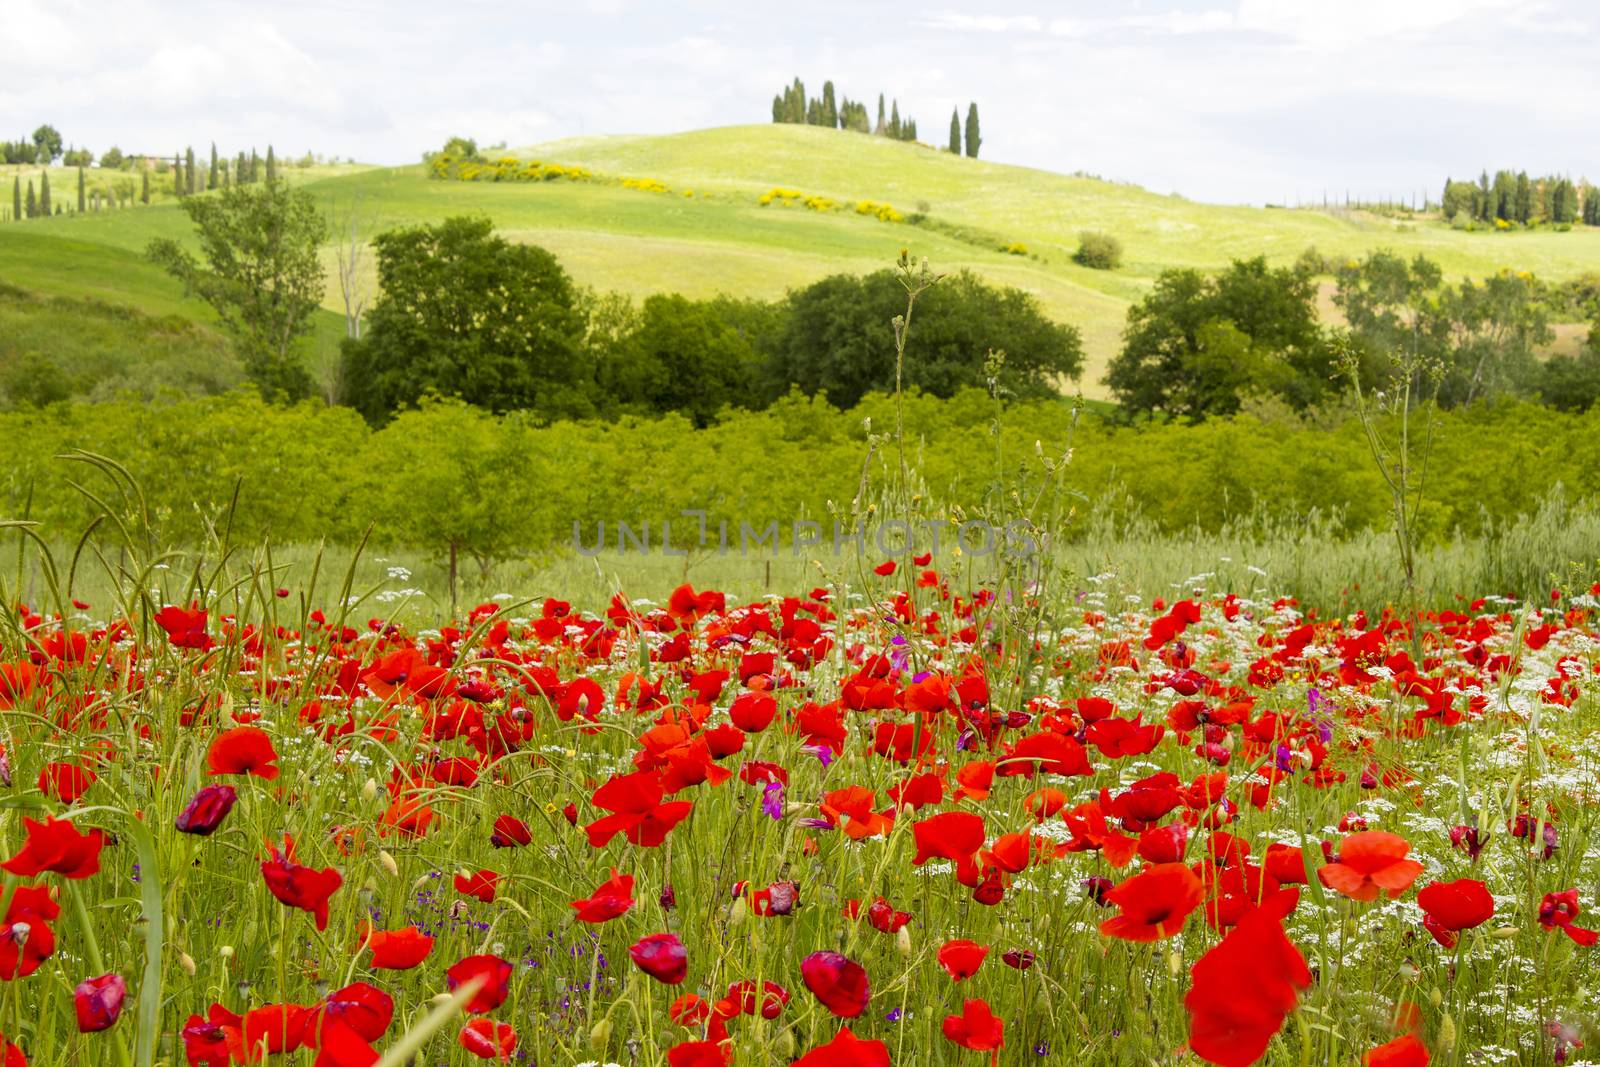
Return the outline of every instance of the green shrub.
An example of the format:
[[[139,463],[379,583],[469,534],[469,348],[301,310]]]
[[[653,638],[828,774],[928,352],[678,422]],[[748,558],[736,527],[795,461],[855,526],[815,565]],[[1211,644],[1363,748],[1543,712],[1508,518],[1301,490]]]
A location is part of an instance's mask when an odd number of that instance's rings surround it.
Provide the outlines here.
[[[1073,256],[1074,261],[1083,266],[1103,270],[1114,270],[1120,266],[1123,252],[1121,242],[1113,236],[1099,231],[1083,231],[1079,237],[1079,246]]]

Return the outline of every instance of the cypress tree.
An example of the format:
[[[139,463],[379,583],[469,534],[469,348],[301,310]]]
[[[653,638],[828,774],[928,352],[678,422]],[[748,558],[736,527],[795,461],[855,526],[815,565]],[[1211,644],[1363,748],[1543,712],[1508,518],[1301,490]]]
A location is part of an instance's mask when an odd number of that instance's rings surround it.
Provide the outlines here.
[[[775,94],[772,103],[772,122],[781,124],[784,120],[784,108],[782,94]]]
[[[839,113],[837,108],[833,83],[829,80],[824,83],[822,92],[821,111],[821,124],[830,128],[836,128],[839,124]]]
[[[959,156],[962,150],[962,141],[961,128],[957,109],[953,108],[950,123],[948,151]]]
[[[31,178],[27,186],[26,201],[26,217],[33,218],[37,216],[38,212],[36,196]]]
[[[900,139],[902,135],[901,125],[901,121],[898,110],[897,99],[891,102],[891,112],[888,127],[888,135],[894,139]]]
[[[917,140],[917,131],[915,119],[908,119],[903,127],[904,140],[914,142]]]
[[[265,169],[265,180],[269,183],[276,181],[276,161],[273,147],[269,144],[266,157]]]
[[[41,216],[47,217],[51,215],[52,209],[48,176],[48,171],[41,173],[40,203],[39,207]]]
[[[186,150],[185,163],[186,172],[184,185],[187,195],[194,195],[198,190],[195,158],[192,146]]]
[[[182,158],[181,154],[175,154],[174,161],[174,194],[181,198],[184,194],[184,188]]]
[[[150,202],[150,186],[149,171],[148,167],[141,167],[141,188],[140,199],[143,204],[148,205]]]
[[[80,214],[84,213],[86,205],[86,185],[85,168],[82,166],[78,166],[78,185],[77,196],[78,204],[77,209]]]
[[[219,169],[217,149],[214,141],[211,146],[210,162],[207,187],[209,189],[216,189],[219,185]]]
[[[1532,220],[1532,191],[1529,177],[1524,170],[1518,174],[1515,182],[1514,203],[1514,217],[1517,222],[1526,225]]]
[[[884,95],[880,92],[878,103],[878,110],[877,121],[873,130],[873,134],[881,136],[887,134],[887,125],[885,109],[885,100]]]
[[[821,101],[816,98],[813,98],[808,101],[806,109],[805,120],[806,124],[813,125],[822,125],[822,108]]]
[[[971,158],[977,158],[982,141],[980,130],[978,109],[974,101],[969,106],[965,127],[965,155]]]
[[[13,204],[12,217],[13,221],[19,221],[24,217],[22,211],[22,200],[20,174],[14,176],[13,191]]]

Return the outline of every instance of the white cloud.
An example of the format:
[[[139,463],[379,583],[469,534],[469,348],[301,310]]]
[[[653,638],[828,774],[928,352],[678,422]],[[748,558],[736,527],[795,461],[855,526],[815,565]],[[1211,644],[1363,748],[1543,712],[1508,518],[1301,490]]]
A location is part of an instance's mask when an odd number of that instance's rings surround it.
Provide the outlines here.
[[[652,133],[765,119],[772,94],[798,74],[814,93],[825,78],[853,99],[893,96],[938,141],[951,109],[980,101],[989,158],[1066,171],[1081,169],[1207,199],[1261,201],[1345,186],[1368,195],[1434,186],[1445,174],[1505,165],[1600,176],[1600,144],[1579,135],[1600,85],[1589,0],[1012,0],[998,9],[960,2],[919,18],[898,5],[823,0],[798,8],[718,0],[539,0],[518,5],[462,0],[447,8],[422,0],[217,0],[195,5],[171,0],[2,0],[6,31],[28,41],[0,79],[0,137],[52,122],[74,143],[162,151],[185,146],[319,151],[381,162],[410,162],[454,132],[513,144],[608,132]]]

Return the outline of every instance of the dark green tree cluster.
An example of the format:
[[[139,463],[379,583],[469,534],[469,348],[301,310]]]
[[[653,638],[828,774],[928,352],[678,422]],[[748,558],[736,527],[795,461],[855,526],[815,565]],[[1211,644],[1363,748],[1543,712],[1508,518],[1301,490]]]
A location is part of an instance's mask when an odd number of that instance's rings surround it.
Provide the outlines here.
[[[53,126],[46,124],[37,128],[31,136],[14,142],[0,142],[0,161],[9,164],[37,164],[48,165],[63,155],[64,143],[61,135]]]
[[[1580,185],[1575,185],[1570,178],[1553,175],[1530,178],[1526,171],[1515,172],[1500,170],[1491,178],[1485,170],[1476,182],[1447,179],[1441,200],[1441,211],[1445,219],[1452,221],[1463,219],[1486,223],[1503,222],[1529,226],[1541,223],[1570,224],[1583,215],[1586,223],[1594,211],[1588,208],[1588,197],[1580,204]],[[1579,183],[1586,192],[1588,183]]]
[[[1378,250],[1358,262],[1343,264],[1336,273],[1338,287],[1334,300],[1343,313],[1364,362],[1386,380],[1394,371],[1397,354],[1414,353],[1422,357],[1432,381],[1416,383],[1429,393],[1437,386],[1438,401],[1447,408],[1502,396],[1539,397],[1556,406],[1573,406],[1569,393],[1578,388],[1583,366],[1538,358],[1538,350],[1552,339],[1548,289],[1527,272],[1503,271],[1480,280],[1446,284],[1440,266],[1420,255],[1408,261],[1390,251]]]
[[[264,159],[253,149],[240,152],[232,159],[220,154],[214,142],[211,146],[208,166],[197,163],[195,151],[192,147],[172,158],[173,192],[181,197],[200,192],[276,179],[277,164],[273,148],[269,145]]]
[[[376,426],[433,393],[494,411],[526,410],[543,419],[679,412],[705,426],[729,408],[760,409],[795,389],[849,406],[869,392],[893,389],[896,369],[892,320],[905,311],[906,293],[893,273],[828,277],[775,302],[654,295],[637,307],[622,297],[580,292],[549,252],[495,235],[487,219],[451,218],[439,224],[392,231],[375,238],[381,293],[359,339],[343,345],[341,397]],[[1032,297],[1016,289],[996,289],[965,273],[945,279],[918,300],[911,330],[913,352],[903,368],[905,385],[939,396],[990,383],[1006,396],[1049,397],[1083,365],[1079,332],[1046,319]]]
[[[912,142],[918,138],[915,119],[900,117],[897,100],[891,102],[889,113],[885,113],[885,98],[879,94],[877,124],[871,124],[866,104],[844,97],[836,101],[833,82],[824,82],[821,97],[808,97],[802,79],[797,78],[774,97],[772,103],[772,122],[777,123],[808,124],[875,134]]]
[[[1327,398],[1334,387],[1335,357],[1317,322],[1315,277],[1303,267],[1271,268],[1264,257],[1235,261],[1225,270],[1212,276],[1191,268],[1165,270],[1145,298],[1129,309],[1122,351],[1111,361],[1105,381],[1128,412],[1199,421],[1209,416],[1235,414],[1252,393],[1277,395],[1301,411]]]

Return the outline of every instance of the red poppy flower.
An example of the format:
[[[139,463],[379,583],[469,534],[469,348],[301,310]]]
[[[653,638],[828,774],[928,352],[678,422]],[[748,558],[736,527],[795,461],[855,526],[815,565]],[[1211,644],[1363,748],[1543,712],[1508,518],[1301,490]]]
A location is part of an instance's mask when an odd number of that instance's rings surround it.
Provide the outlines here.
[[[484,984],[467,1002],[463,1010],[469,1014],[482,1014],[490,1012],[503,1003],[509,993],[509,983],[512,973],[512,964],[493,954],[481,954],[463,958],[446,970],[446,988],[451,991],[476,979],[482,978]]]
[[[33,877],[43,872],[57,873],[68,879],[82,879],[92,876],[100,870],[99,855],[104,843],[104,834],[98,828],[80,833],[71,821],[46,816],[42,823],[23,816],[26,839],[22,848],[16,855],[0,864],[0,869],[22,877]]]
[[[830,1013],[842,1018],[853,1018],[862,1015],[870,999],[870,985],[867,973],[861,965],[836,952],[818,951],[807,956],[801,963],[801,972],[804,983]]]
[[[969,999],[964,1002],[962,1015],[947,1015],[942,1024],[942,1032],[946,1038],[963,1048],[975,1051],[993,1051],[993,1061],[998,1064],[998,1052],[1004,1045],[1004,1022],[995,1016],[986,1001],[982,999]]]
[[[791,1063],[790,1067],[890,1067],[890,1058],[887,1045],[884,1041],[858,1039],[847,1025],[829,1043],[817,1047]]]
[[[261,1050],[271,1055],[292,1053],[303,1047],[305,1007],[288,1003],[264,1005],[238,1016],[222,1008],[217,1015],[224,1020],[223,1027],[228,1033],[228,1048],[238,1062],[259,1061]],[[221,1009],[214,1005],[213,1010]]]
[[[321,1003],[307,1008],[301,1018],[300,1043],[318,1050],[317,1063],[329,1067],[366,1067],[377,1062],[378,1056],[370,1044],[382,1037],[393,1019],[393,1000],[387,993],[365,982],[357,982],[327,995]]]
[[[587,898],[571,902],[571,906],[575,909],[577,921],[588,923],[602,923],[621,916],[631,909],[635,902],[632,895],[634,879],[631,875],[618,875],[613,867],[611,878],[601,885]]]
[[[591,801],[597,807],[612,812],[586,827],[586,833],[592,847],[603,847],[619,832],[631,843],[647,847],[659,846],[673,827],[691,813],[691,801],[661,803],[666,791],[660,771],[642,771],[615,777],[596,790]]]
[[[226,785],[212,784],[200,788],[176,818],[175,826],[178,831],[207,837],[219,827],[236,802],[237,794],[234,788]]]
[[[488,870],[481,870],[475,873],[456,873],[453,880],[454,887],[458,893],[476,898],[484,903],[492,903],[495,899],[499,873]]]
[[[86,980],[78,985],[74,992],[74,1004],[79,1032],[84,1033],[102,1031],[110,1028],[119,1019],[126,993],[126,985],[121,976],[113,973]]]
[[[1363,1060],[1365,1067],[1428,1067],[1430,1056],[1426,1047],[1415,1034],[1406,1034],[1366,1052]]]
[[[985,833],[983,819],[979,816],[969,812],[945,812],[915,823],[912,827],[915,845],[914,866],[919,866],[935,858],[949,859],[956,863],[958,880],[965,884],[975,884],[980,872],[973,855],[983,846]]]
[[[458,1037],[459,1044],[470,1053],[484,1059],[496,1059],[501,1062],[509,1062],[511,1054],[517,1047],[518,1037],[513,1027],[505,1023],[499,1023],[486,1017],[469,1021],[461,1030]]]
[[[41,884],[36,886],[18,885],[12,893],[5,917],[5,924],[0,927],[0,979],[8,981],[33,974],[43,962],[53,954],[55,945],[54,933],[50,925],[59,915],[60,907],[47,887]]]
[[[229,1067],[228,1031],[220,1023],[194,1013],[188,1017],[180,1034],[189,1067]]]
[[[166,606],[153,615],[153,620],[166,634],[172,647],[206,650],[213,646],[213,641],[205,631],[207,620],[207,611],[196,608],[186,609],[175,606]]]
[[[778,710],[776,700],[769,694],[757,691],[748,691],[735,698],[729,708],[729,717],[733,724],[746,733],[757,733],[763,731],[771,724]]]
[[[1575,888],[1559,892],[1546,894],[1540,905],[1538,920],[1547,930],[1559,929],[1578,945],[1587,947],[1595,945],[1600,939],[1600,932],[1575,926],[1573,922],[1582,911],[1578,893]]]
[[[1281,843],[1273,843],[1268,846],[1263,859],[1263,866],[1268,874],[1279,883],[1288,884],[1308,884],[1304,855],[1301,848]]]
[[[393,931],[375,930],[368,932],[362,941],[362,947],[372,950],[371,964],[372,968],[403,970],[418,966],[430,953],[435,939],[413,926],[407,926]]]
[[[1247,1067],[1259,1059],[1298,1001],[1298,992],[1310,986],[1312,977],[1303,957],[1283,932],[1281,921],[1290,902],[1282,897],[1271,905],[1253,909],[1191,968],[1191,987],[1184,1000],[1190,1019],[1190,1049],[1201,1058],[1220,1067]]]
[[[507,813],[503,813],[496,818],[493,825],[493,831],[490,837],[490,844],[496,848],[503,848],[527,846],[532,843],[532,833],[528,826],[521,820]]]
[[[48,796],[66,805],[74,804],[97,779],[96,775],[86,767],[62,762],[49,762],[41,769],[37,787]]]
[[[1176,935],[1180,932],[1188,916],[1200,905],[1203,894],[1201,882],[1187,866],[1177,863],[1154,865],[1115,886],[1105,894],[1105,903],[1119,908],[1122,913],[1101,923],[1100,930],[1107,935],[1135,942],[1148,942]]]
[[[1494,914],[1494,900],[1481,881],[1463,878],[1452,882],[1434,882],[1418,892],[1417,902],[1424,912],[1423,925],[1440,944],[1446,947],[1455,947],[1458,932],[1483,924]]]
[[[226,731],[217,737],[210,748],[207,758],[208,771],[211,775],[236,774],[249,774],[271,781],[279,776],[278,754],[273,747],[270,737],[264,730],[253,726],[241,726]]]
[[[939,963],[955,981],[962,981],[976,974],[990,950],[989,946],[981,945],[966,939],[957,939],[946,942],[939,950],[937,957]]]
[[[1424,869],[1420,863],[1405,858],[1410,845],[1400,836],[1382,831],[1364,831],[1347,836],[1339,847],[1336,861],[1322,866],[1318,872],[1323,884],[1354,900],[1373,901],[1381,890],[1387,890],[1391,898],[1408,889]]]
[[[298,864],[294,859],[294,841],[289,835],[285,835],[285,847],[281,855],[275,847],[269,846],[270,857],[260,865],[268,890],[284,904],[313,914],[318,931],[326,930],[329,914],[329,897],[342,886],[342,875],[332,867],[319,870]]]
[[[629,954],[634,963],[645,973],[656,980],[669,985],[675,985],[683,982],[687,972],[687,950],[677,935],[670,933],[646,935],[629,948]]]
[[[732,1061],[732,1046],[725,1043],[716,1041],[689,1041],[676,1044],[667,1050],[668,1067],[725,1067]]]

